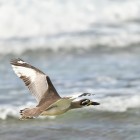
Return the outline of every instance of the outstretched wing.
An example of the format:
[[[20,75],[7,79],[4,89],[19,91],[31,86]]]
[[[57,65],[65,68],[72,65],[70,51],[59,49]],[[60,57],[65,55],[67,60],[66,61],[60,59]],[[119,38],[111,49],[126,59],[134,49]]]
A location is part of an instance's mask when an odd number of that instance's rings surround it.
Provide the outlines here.
[[[19,57],[18,59],[14,59],[10,62],[12,66],[14,71],[17,75],[17,76],[23,80],[25,84],[29,89],[30,91],[35,97],[38,102],[39,103],[42,99],[43,97],[43,100],[47,101],[47,99],[49,100],[51,98],[59,99],[60,97],[53,85],[49,77],[46,75],[41,71],[33,66],[32,66],[21,59]]]

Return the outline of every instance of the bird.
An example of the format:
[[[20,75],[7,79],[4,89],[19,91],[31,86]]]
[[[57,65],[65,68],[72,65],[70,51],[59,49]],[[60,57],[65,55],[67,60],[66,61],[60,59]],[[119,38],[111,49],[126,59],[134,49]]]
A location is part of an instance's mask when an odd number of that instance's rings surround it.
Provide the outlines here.
[[[71,97],[61,97],[58,93],[53,84],[49,76],[47,75],[39,69],[26,62],[20,58],[15,58],[17,59],[11,59],[10,63],[16,75],[21,79],[22,79],[25,84],[28,88],[31,93],[35,98],[37,102],[37,104],[36,106],[31,108],[27,108],[20,110],[20,120],[24,120],[36,118],[40,116],[54,116],[62,114],[72,109],[76,109],[81,108],[92,105],[99,105],[100,103],[92,101],[86,98],[82,99],[78,100],[80,101],[75,101],[75,98]],[[77,97],[88,96],[86,95],[90,96],[92,94],[88,93],[84,93]]]

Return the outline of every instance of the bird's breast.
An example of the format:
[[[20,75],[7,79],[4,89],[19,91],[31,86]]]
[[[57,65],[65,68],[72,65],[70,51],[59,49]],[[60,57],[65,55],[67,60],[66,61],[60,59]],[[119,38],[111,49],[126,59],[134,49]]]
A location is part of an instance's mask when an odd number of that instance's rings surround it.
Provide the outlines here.
[[[67,112],[70,108],[71,104],[71,101],[67,99],[61,99],[59,100],[48,107],[46,110],[41,113],[42,116],[46,116],[50,115],[50,116],[63,114],[63,113]]]

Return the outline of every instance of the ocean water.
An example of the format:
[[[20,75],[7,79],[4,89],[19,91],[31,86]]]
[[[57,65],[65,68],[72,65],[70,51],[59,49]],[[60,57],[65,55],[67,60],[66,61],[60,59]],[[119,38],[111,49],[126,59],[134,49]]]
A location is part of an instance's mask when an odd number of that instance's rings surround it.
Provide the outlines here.
[[[127,0],[123,1],[115,0],[76,0],[40,0],[42,1],[34,0],[0,0],[0,87],[0,139],[9,140],[22,140],[26,139],[37,140],[60,140],[94,140],[139,140],[140,138],[140,76],[140,28],[139,24],[140,0]],[[101,103],[100,106],[94,106],[70,111],[62,115],[43,118],[38,118],[33,120],[23,121],[19,121],[19,110],[28,107],[36,105],[36,102],[22,82],[14,73],[10,64],[10,59],[18,57],[39,68],[48,75],[49,75],[58,92],[62,97],[76,95],[86,92],[91,93],[96,95],[87,97]]]
[[[1,138],[8,140],[10,139],[21,140],[26,138],[29,139],[53,139],[71,139],[69,140],[78,139],[86,139],[90,140],[94,139],[101,140],[138,140],[140,137],[139,128],[140,130],[140,92],[139,94],[140,88],[140,55],[136,52],[111,52],[101,52],[96,50],[95,52],[87,53],[74,53],[70,52],[68,53],[64,52],[54,53],[44,53],[37,54],[37,52],[28,53],[20,56],[23,59],[42,70],[50,76],[57,90],[61,96],[66,96],[77,95],[86,92],[96,94],[89,98],[101,103],[101,105],[70,111],[62,115],[58,116],[34,119],[35,120],[22,121],[18,120],[19,116],[19,110],[25,107],[30,107],[35,105],[35,99],[30,95],[28,90],[24,85],[24,84],[14,73],[9,63],[11,56],[4,56],[0,61],[1,64],[0,69],[1,73],[0,74],[1,79],[0,82],[0,134]],[[12,57],[19,57],[15,55]]]

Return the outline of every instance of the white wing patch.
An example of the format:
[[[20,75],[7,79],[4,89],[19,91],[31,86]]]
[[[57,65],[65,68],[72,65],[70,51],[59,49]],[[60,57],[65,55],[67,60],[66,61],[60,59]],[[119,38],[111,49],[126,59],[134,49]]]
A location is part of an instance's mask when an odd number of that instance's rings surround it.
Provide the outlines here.
[[[22,64],[26,64],[27,63],[21,60],[19,60],[18,63]]]
[[[44,96],[46,93],[47,95],[48,85],[47,81],[46,76],[43,72],[29,64],[23,61],[23,60],[19,58],[17,59],[11,60],[11,64],[14,71],[19,78],[21,78],[32,94],[33,95],[34,95],[38,103],[39,103]]]
[[[28,77],[33,83],[36,77],[36,71],[30,68],[19,66],[12,65],[13,70],[14,70],[18,77],[26,76],[27,77]],[[25,63],[26,62],[22,62],[21,60],[21,63]],[[20,62],[18,60],[19,64]]]

